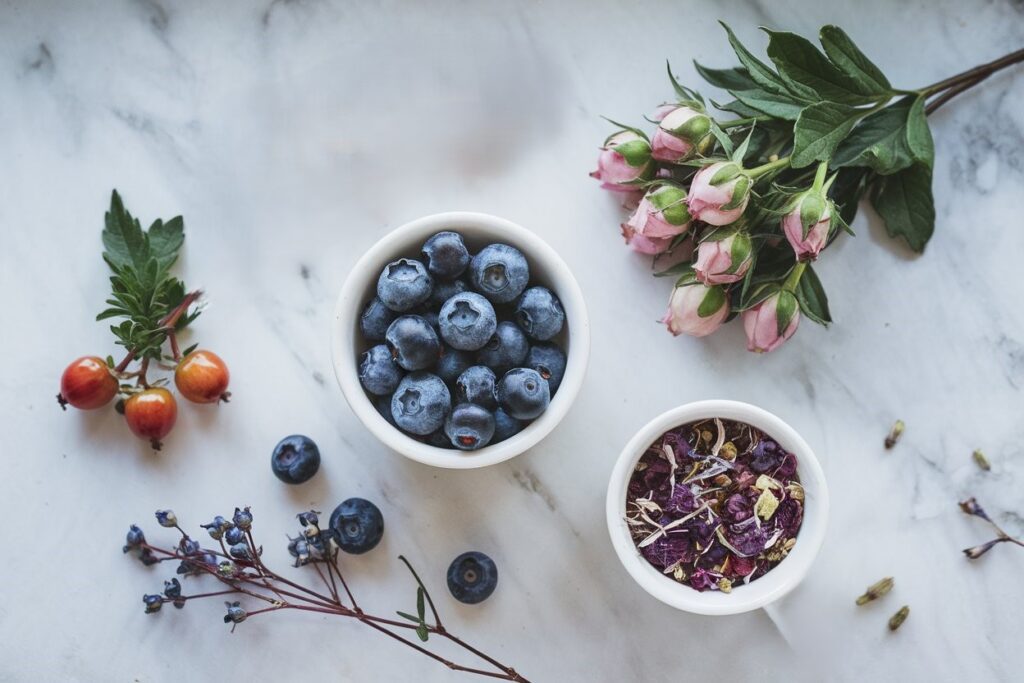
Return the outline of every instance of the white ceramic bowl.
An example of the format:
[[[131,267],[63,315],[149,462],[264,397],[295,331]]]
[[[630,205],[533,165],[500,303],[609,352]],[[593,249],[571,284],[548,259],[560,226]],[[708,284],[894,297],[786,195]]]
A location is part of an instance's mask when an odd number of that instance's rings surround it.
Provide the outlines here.
[[[430,465],[448,468],[477,468],[501,462],[520,454],[535,445],[554,429],[569,410],[582,385],[589,355],[589,323],[581,290],[567,265],[553,249],[532,232],[510,221],[487,214],[468,212],[451,212],[427,216],[403,225],[381,239],[362,256],[349,273],[337,300],[332,327],[332,356],[336,377],[347,400],[362,423],[387,446],[409,458]],[[460,232],[472,254],[490,243],[505,243],[520,249],[528,259],[532,283],[546,286],[559,297],[566,315],[566,325],[557,341],[567,353],[567,365],[564,377],[547,410],[518,434],[502,442],[469,452],[434,447],[407,436],[387,422],[378,412],[359,382],[357,367],[359,354],[369,346],[359,330],[359,319],[365,305],[375,295],[378,276],[386,264],[401,257],[419,257],[421,246],[429,236],[444,229]]]
[[[741,613],[763,607],[785,595],[805,577],[818,552],[824,537],[828,518],[829,498],[825,479],[820,464],[809,446],[792,427],[773,414],[747,403],[723,400],[705,400],[686,404],[666,412],[652,420],[633,437],[622,452],[612,473],[606,500],[607,523],[613,546],[622,564],[637,583],[655,598],[678,609],[703,615],[724,615]],[[625,521],[627,486],[636,464],[650,445],[668,430],[687,423],[714,417],[736,420],[750,424],[760,429],[797,457],[799,477],[805,491],[804,515],[795,546],[785,559],[761,577],[748,584],[735,587],[731,593],[716,591],[701,592],[675,581],[647,562],[635,546]]]

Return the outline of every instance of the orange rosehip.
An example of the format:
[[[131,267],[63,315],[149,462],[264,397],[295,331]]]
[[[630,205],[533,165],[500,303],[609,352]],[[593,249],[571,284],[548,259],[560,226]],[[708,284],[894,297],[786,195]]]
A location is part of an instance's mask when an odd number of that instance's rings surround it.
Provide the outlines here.
[[[68,366],[62,374],[60,392],[57,398],[62,407],[69,404],[78,409],[89,410],[98,408],[109,403],[118,392],[119,384],[102,358],[92,356],[80,357]]]
[[[150,440],[154,449],[161,450],[161,441],[174,427],[177,416],[177,404],[172,394],[166,388],[149,388],[130,397],[125,403],[124,414],[129,427],[137,437]]]
[[[187,400],[197,403],[215,403],[219,401],[228,401],[230,394],[227,390],[230,376],[226,365],[221,358],[211,351],[197,350],[188,354],[178,365],[175,372],[175,384],[179,391]]]

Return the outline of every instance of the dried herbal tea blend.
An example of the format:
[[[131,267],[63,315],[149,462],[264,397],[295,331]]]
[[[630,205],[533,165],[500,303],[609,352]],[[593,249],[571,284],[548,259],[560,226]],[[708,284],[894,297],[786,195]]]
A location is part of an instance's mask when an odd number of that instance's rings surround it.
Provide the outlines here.
[[[796,456],[782,448],[776,441],[757,428],[742,422],[714,418],[677,427],[660,436],[638,461],[627,488],[626,517],[634,542],[647,561],[675,580],[699,591],[718,590],[729,593],[738,582],[745,584],[764,575],[783,560],[794,546],[803,518],[804,491],[798,477]]]

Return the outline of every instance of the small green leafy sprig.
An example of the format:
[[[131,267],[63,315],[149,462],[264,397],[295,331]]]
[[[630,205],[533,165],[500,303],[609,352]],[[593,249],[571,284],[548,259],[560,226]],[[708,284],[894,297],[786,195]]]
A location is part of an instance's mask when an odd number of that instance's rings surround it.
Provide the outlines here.
[[[105,215],[105,225],[102,235],[104,248],[103,257],[113,273],[110,279],[112,295],[105,301],[108,307],[96,316],[98,321],[121,317],[121,322],[110,326],[118,345],[125,347],[127,355],[116,367],[108,357],[108,363],[122,374],[133,360],[142,361],[139,385],[148,386],[144,372],[150,361],[176,361],[193,350],[195,345],[182,352],[178,349],[177,334],[200,315],[198,307],[188,310],[199,299],[200,291],[187,292],[184,282],[169,273],[184,242],[184,223],[181,215],[166,221],[156,219],[147,230],[143,230],[139,220],[129,214],[116,190],[112,194],[110,209]],[[171,353],[165,354],[164,345],[169,343]]]

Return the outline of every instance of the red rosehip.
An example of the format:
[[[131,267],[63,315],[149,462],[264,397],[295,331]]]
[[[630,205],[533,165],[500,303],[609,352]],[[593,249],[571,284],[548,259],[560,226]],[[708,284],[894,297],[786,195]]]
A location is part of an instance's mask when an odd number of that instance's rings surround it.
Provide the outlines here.
[[[125,403],[124,414],[129,427],[136,436],[150,441],[154,449],[161,450],[161,441],[172,429],[175,424],[177,416],[177,404],[172,394],[166,388],[149,388],[130,397]]]
[[[75,360],[64,370],[61,380],[60,394],[56,397],[62,408],[69,404],[79,409],[88,410],[99,408],[108,403],[117,394],[119,386],[117,378],[113,376],[103,359],[93,356],[86,356]]]
[[[211,351],[196,350],[186,356],[178,365],[175,371],[175,383],[182,396],[195,403],[215,403],[222,400],[227,402],[230,394],[227,390],[230,375],[226,365],[221,358]]]

